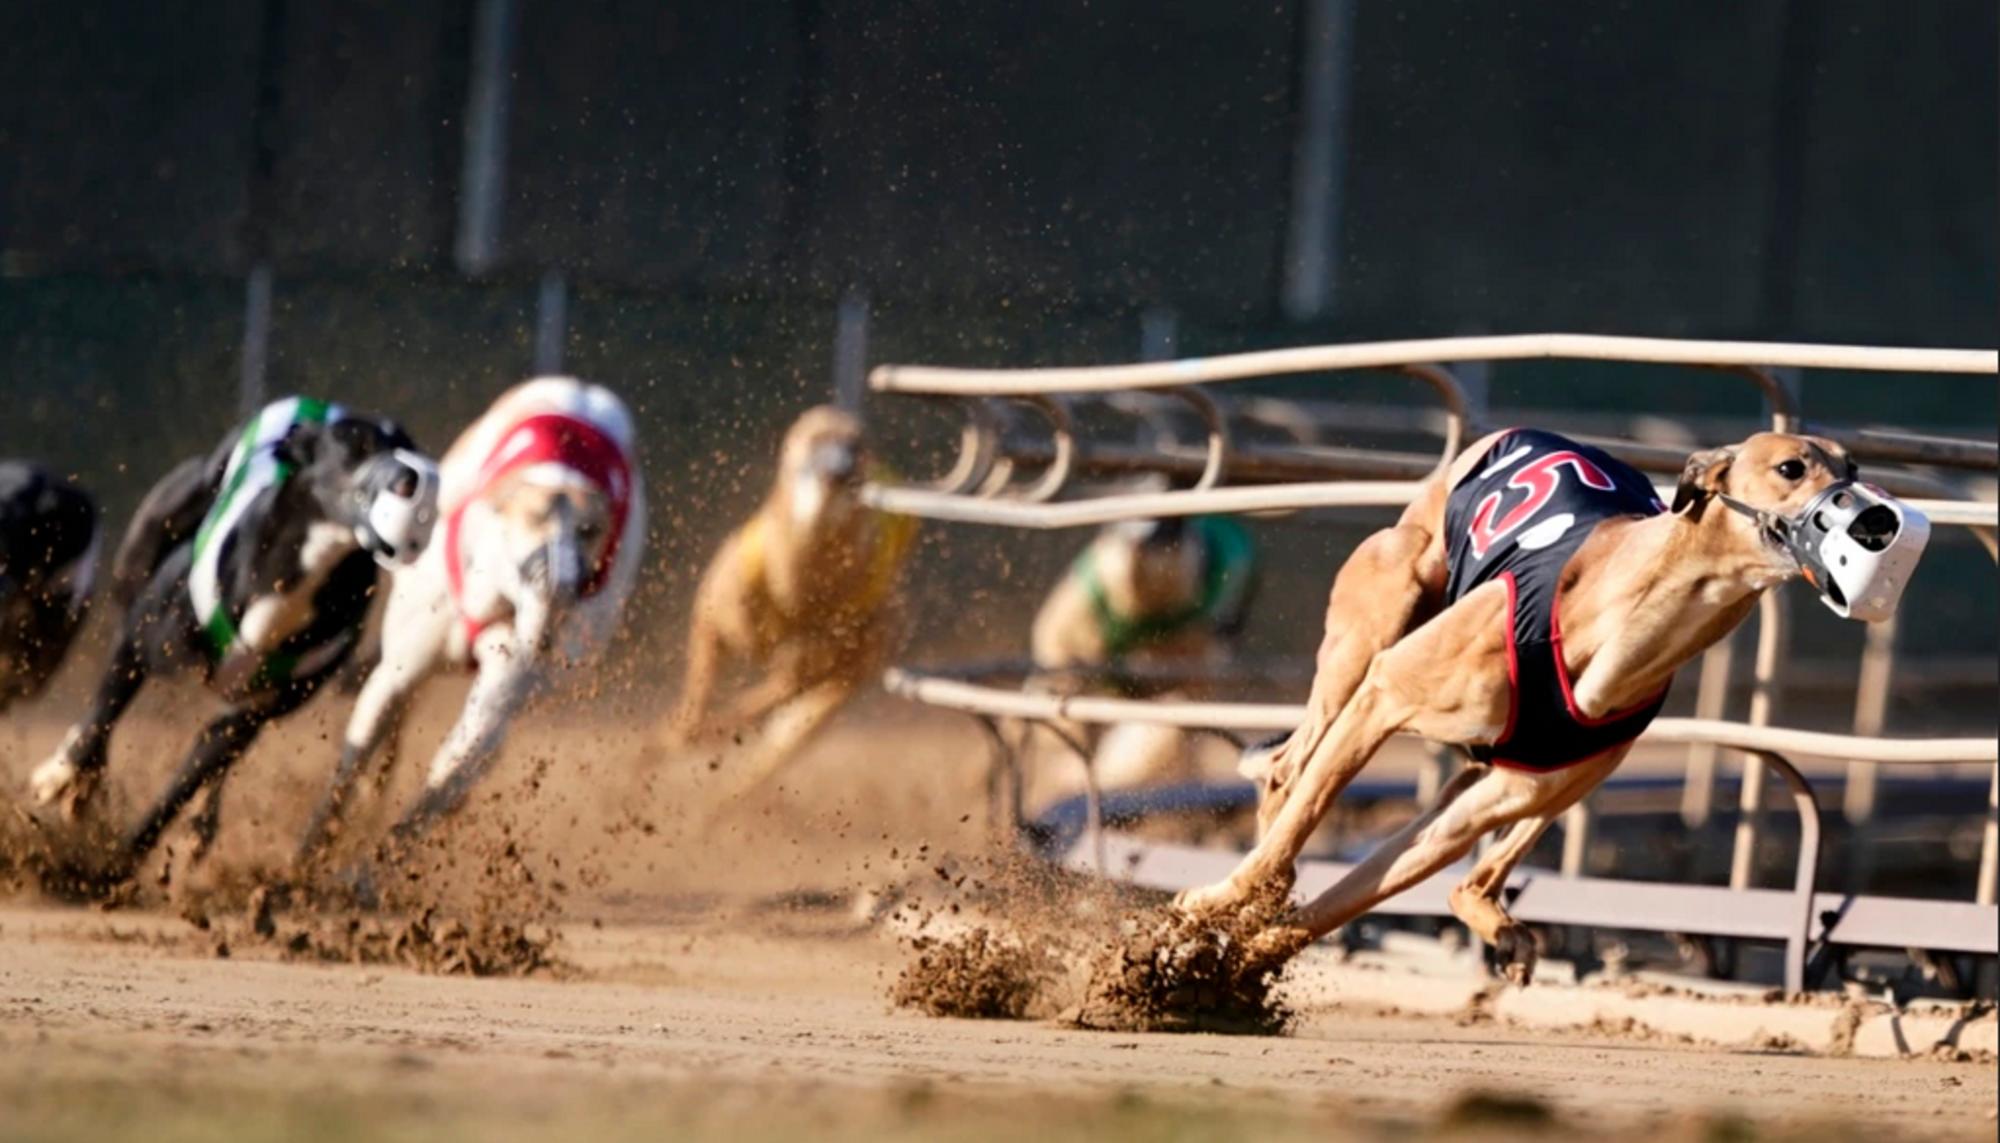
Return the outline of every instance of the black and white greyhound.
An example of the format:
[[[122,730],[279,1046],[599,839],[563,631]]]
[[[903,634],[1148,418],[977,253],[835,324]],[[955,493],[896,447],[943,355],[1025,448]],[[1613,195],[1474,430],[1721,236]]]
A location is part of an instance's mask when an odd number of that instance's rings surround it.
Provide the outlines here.
[[[117,645],[87,714],[29,779],[37,803],[58,803],[72,820],[85,811],[102,781],[112,729],[149,676],[196,669],[228,708],[206,727],[163,793],[97,876],[108,882],[131,876],[187,802],[208,786],[211,798],[194,826],[204,845],[213,831],[220,783],[267,723],[301,707],[338,669],[357,645],[382,566],[408,565],[426,546],[436,515],[437,467],[396,423],[309,398],[288,397],[264,407],[206,458],[190,458],[164,476],[144,498],[113,560],[113,593],[126,607]]]
[[[56,478],[40,464],[0,459],[0,711],[43,690],[58,669],[88,611],[98,553],[98,511],[92,496],[73,484]]]

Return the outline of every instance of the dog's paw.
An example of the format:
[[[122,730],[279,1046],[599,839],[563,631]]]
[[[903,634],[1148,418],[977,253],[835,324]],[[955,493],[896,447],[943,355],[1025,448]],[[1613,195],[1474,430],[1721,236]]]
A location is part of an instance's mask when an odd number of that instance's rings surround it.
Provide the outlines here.
[[[1225,912],[1242,899],[1242,895],[1227,881],[1221,883],[1183,890],[1174,897],[1173,906],[1179,912],[1192,917],[1211,916]]]
[[[1538,958],[1539,950],[1535,936],[1527,926],[1516,922],[1510,922],[1498,931],[1492,948],[1493,964],[1510,983],[1524,988],[1531,983]]]
[[[30,797],[39,806],[59,806],[64,819],[72,821],[79,819],[95,795],[100,779],[100,770],[79,767],[64,751],[44,762],[31,773],[29,780]]]
[[[1246,943],[1245,961],[1248,966],[1263,971],[1276,971],[1313,942],[1312,934],[1306,929],[1288,925],[1277,925],[1262,930]]]

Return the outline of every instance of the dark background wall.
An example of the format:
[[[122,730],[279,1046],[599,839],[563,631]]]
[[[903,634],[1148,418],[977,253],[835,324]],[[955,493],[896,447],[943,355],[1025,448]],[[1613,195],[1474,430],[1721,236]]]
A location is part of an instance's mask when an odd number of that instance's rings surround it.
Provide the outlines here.
[[[873,302],[872,358],[1007,362],[1130,358],[1143,308],[1171,309],[1186,353],[1323,339],[1541,329],[1991,346],[1996,308],[1996,6],[1988,0],[1355,5],[1342,83],[1348,109],[1334,202],[1333,307],[1314,321],[1288,321],[1278,304],[1292,204],[1310,10],[1298,2],[752,0],[728,6],[609,0],[518,0],[499,262],[475,279],[454,264],[476,0],[317,4],[294,0],[217,0],[201,5],[25,0],[0,7],[0,452],[37,454],[81,473],[122,514],[164,464],[215,439],[234,416],[246,272],[264,261],[276,281],[268,389],[324,391],[400,414],[434,447],[530,363],[537,277],[557,268],[571,288],[565,367],[624,388],[645,417],[661,513],[659,593],[673,604],[727,519],[754,499],[777,424],[826,392],[835,299],[857,287]],[[1880,383],[1815,379],[1809,402],[1862,420],[1991,431],[1991,382]],[[1755,411],[1735,390],[1635,386],[1629,374],[1586,369],[1497,374],[1499,403]],[[1003,550],[987,535],[937,531],[964,578],[1036,591],[1074,538]],[[1352,537],[1338,529],[1276,538],[1318,580]],[[1312,629],[1321,587],[1272,593],[1273,631]],[[1945,646],[1966,627],[1956,614],[1934,623]]]

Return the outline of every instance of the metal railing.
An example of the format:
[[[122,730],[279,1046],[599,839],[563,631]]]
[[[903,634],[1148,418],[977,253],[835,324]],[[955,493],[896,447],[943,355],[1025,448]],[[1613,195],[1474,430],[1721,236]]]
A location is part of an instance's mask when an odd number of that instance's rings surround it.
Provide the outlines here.
[[[1533,334],[1314,346],[1172,361],[1100,366],[990,370],[885,364],[869,374],[873,390],[960,401],[968,414],[953,472],[931,488],[870,486],[866,499],[880,509],[941,520],[1036,529],[1079,527],[1160,515],[1401,507],[1482,428],[1478,403],[1441,363],[1558,358],[1695,365],[1754,385],[1774,431],[1811,431],[1837,440],[1859,460],[1986,473],[2000,470],[2000,446],[1993,442],[1806,423],[1789,380],[1773,370],[1815,368],[1969,374],[2000,373],[1999,351],[1681,340],[1570,334]],[[1407,427],[1440,433],[1443,445],[1435,458],[1394,451],[1319,448],[1310,427],[1327,419],[1323,406],[1256,397],[1245,403],[1247,419],[1290,432],[1292,441],[1276,446],[1234,439],[1230,408],[1199,386],[1293,373],[1390,368],[1426,383],[1441,400],[1441,414],[1411,414]],[[1713,806],[1717,748],[1735,748],[1746,756],[1730,885],[1746,891],[1763,812],[1764,770],[1785,746],[1742,743],[1720,728],[1769,732],[1787,640],[1783,596],[1768,592],[1760,601],[1748,726],[1720,721],[1734,668],[1732,644],[1726,639],[1703,656],[1695,720],[1661,720],[1655,728],[1687,723],[1713,732],[1691,736],[1683,816],[1698,824]],[[1156,439],[1146,448],[1093,445],[1078,439],[1072,404],[1089,394],[1132,413],[1137,393],[1184,401],[1206,428],[1202,448]],[[1968,527],[1999,560],[2000,505],[1970,499],[1948,480],[1908,468],[1871,470],[1869,478],[1915,504],[1938,524]],[[1877,634],[1863,651],[1856,726],[1876,729],[1894,675],[1894,639]],[[1188,490],[1104,495],[1053,503],[1076,476],[1155,472],[1194,481]],[[1591,437],[1591,441],[1647,471],[1677,472],[1687,453],[1684,447]],[[1239,704],[1179,704],[1199,727],[1241,729],[1232,719],[1268,717],[1269,709]],[[1025,402],[1040,411],[1051,432],[1046,446],[1011,431],[1005,401]],[[1872,743],[1895,742],[1872,736],[1840,736],[1856,776],[1873,777]],[[1990,808],[1978,892],[1981,906],[1994,901],[1994,827]],[[1873,781],[1863,779],[1848,787],[1848,812],[1868,812]],[[1587,801],[1565,816],[1570,837],[1588,833],[1590,809]],[[1004,701],[989,693],[983,701],[999,704],[1094,701],[1023,695]],[[1025,492],[1013,493],[1013,474],[1022,466],[1042,470]],[[1061,718],[1093,721],[1067,705]],[[1377,429],[1405,427],[1378,417]],[[1037,718],[1023,707],[1011,717]]]

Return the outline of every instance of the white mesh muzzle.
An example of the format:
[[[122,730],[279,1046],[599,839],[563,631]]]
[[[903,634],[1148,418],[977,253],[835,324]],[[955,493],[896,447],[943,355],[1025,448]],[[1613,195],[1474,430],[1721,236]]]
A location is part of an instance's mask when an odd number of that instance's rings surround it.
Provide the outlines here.
[[[427,456],[400,448],[389,455],[369,462],[381,470],[370,474],[372,490],[360,541],[385,566],[415,562],[427,545],[436,520],[440,479],[437,467]],[[407,496],[394,492],[393,483],[406,471],[415,477],[415,491]]]
[[[1921,512],[1868,484],[1844,481],[1828,487],[1792,520],[1788,543],[1804,575],[1828,608],[1840,616],[1867,622],[1880,622],[1892,616],[1929,541],[1930,523]]]

